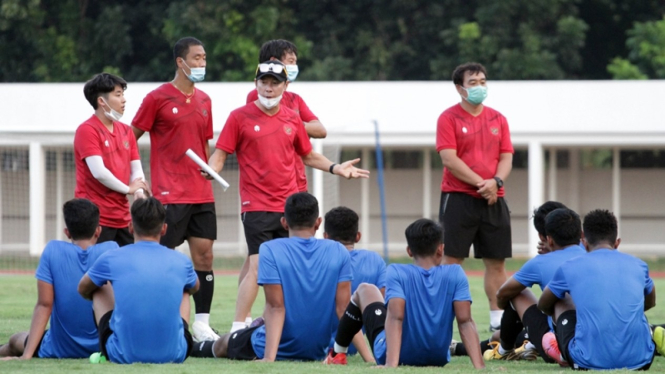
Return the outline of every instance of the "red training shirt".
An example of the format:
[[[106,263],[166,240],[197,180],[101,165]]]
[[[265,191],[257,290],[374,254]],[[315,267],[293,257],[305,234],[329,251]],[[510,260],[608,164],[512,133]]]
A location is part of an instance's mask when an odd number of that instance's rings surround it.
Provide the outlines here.
[[[285,106],[298,114],[303,122],[309,122],[318,119],[312,112],[301,97],[295,93],[285,91],[280,102],[280,106]],[[306,192],[308,189],[308,183],[304,164],[299,157],[296,161],[296,174],[298,189],[301,192]],[[258,93],[256,89],[254,89],[247,95],[247,104],[258,100]]]
[[[105,167],[117,178],[125,184],[130,184],[131,166],[131,161],[140,160],[135,138],[130,126],[119,122],[113,122],[113,132],[109,131],[97,116],[93,114],[90,118],[81,124],[76,130],[74,142],[74,151],[76,171],[76,177],[75,198],[87,198],[98,207],[100,212],[100,225],[112,228],[127,228],[131,219],[128,199],[125,194],[110,189],[94,178],[84,158],[92,156],[101,156]]]
[[[496,173],[500,154],[505,153],[514,153],[507,121],[505,117],[494,109],[484,106],[482,113],[475,117],[463,109],[462,105],[458,104],[447,109],[440,116],[437,123],[436,151],[439,152],[444,149],[455,149],[459,158],[470,168],[484,179],[489,179],[494,177]],[[478,187],[463,182],[456,178],[448,169],[444,167],[443,178],[441,186],[442,192],[463,192],[478,198],[483,197],[477,193]],[[497,191],[497,197],[503,197],[505,192],[503,187]]]
[[[207,161],[208,140],[213,138],[211,101],[208,95],[197,89],[187,104],[185,95],[170,83],[165,83],[146,96],[132,122],[133,126],[143,131],[149,132],[151,141],[150,158],[151,188],[154,196],[164,204],[198,204],[214,202],[211,182],[205,179],[200,173],[198,165],[185,154],[189,147],[203,160]]]
[[[216,148],[220,149],[229,154],[237,153],[240,175],[239,183],[242,212],[253,211],[283,212],[287,197],[298,192],[296,180],[295,163],[297,159],[308,154],[313,150],[301,120],[297,113],[286,107],[280,106],[279,110],[273,117],[266,114],[252,102],[231,112],[216,144]]]

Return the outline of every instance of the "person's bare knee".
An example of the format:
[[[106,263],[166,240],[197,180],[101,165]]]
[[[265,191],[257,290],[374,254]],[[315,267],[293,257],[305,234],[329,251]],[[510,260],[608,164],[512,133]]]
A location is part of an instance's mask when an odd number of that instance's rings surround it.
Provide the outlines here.
[[[554,321],[557,321],[559,319],[560,315],[567,311],[572,310],[576,310],[576,307],[571,296],[568,293],[564,298],[559,300],[555,303],[554,312]]]
[[[92,296],[93,305],[93,309],[97,325],[99,325],[100,320],[103,316],[114,308],[115,301],[114,296],[112,285],[108,283],[103,286],[94,292]]]
[[[533,293],[530,289],[525,289],[516,296],[510,301],[512,306],[518,314],[521,320],[526,310],[533,305],[537,304],[537,299]]]
[[[20,333],[13,334],[10,338],[8,344],[9,356],[18,356],[22,355],[25,349],[25,342],[28,336],[28,332],[18,332]]]
[[[224,334],[218,340],[217,339],[213,345],[213,351],[215,355],[216,358],[226,358],[228,354],[228,345],[230,338],[231,334]]]
[[[211,271],[213,267],[213,253],[212,249],[213,241],[209,239],[193,237],[189,237],[188,241],[190,248],[190,252],[193,264],[195,269],[201,271]]]
[[[465,259],[466,258],[453,257],[445,255],[444,256],[444,264],[457,264],[461,265]]]
[[[361,283],[352,296],[354,302],[363,312],[366,306],[376,302],[384,302],[383,296],[380,291],[375,285],[366,283]]]

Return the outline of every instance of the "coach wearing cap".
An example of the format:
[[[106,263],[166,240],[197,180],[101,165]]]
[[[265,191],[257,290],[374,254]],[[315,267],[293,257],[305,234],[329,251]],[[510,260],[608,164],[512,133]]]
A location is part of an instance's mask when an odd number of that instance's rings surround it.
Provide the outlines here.
[[[236,153],[240,172],[239,188],[241,204],[241,216],[248,248],[249,264],[247,271],[241,273],[237,303],[239,308],[250,310],[258,292],[257,275],[259,246],[266,241],[277,238],[288,237],[288,231],[282,225],[279,219],[283,216],[285,200],[291,195],[298,192],[295,164],[296,157],[301,157],[305,165],[348,178],[367,178],[369,172],[353,166],[361,159],[350,160],[341,164],[334,163],[321,154],[314,152],[302,121],[297,113],[286,107],[279,104],[286,87],[287,73],[284,65],[280,61],[272,60],[259,64],[256,71],[255,83],[259,99],[231,112],[216,144],[216,149],[208,164],[219,173],[223,168],[227,155]]]

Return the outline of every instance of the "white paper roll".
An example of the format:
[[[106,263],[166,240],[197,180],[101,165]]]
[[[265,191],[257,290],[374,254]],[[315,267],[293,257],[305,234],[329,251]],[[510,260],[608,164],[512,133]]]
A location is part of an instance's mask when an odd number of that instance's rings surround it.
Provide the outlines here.
[[[222,185],[224,192],[229,188],[229,184],[217,173],[205,162],[194,152],[190,149],[186,150],[186,155],[190,158],[207,173],[211,176],[218,182]]]

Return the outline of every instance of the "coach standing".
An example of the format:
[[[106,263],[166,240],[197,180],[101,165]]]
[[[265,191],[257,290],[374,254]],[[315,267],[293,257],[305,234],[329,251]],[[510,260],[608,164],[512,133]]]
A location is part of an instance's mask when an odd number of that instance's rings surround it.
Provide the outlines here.
[[[484,286],[490,305],[490,330],[499,329],[502,312],[497,304],[496,292],[506,280],[505,259],[512,256],[510,213],[504,198],[504,182],[511,172],[514,149],[512,145],[507,121],[502,114],[481,104],[487,96],[486,69],[479,63],[467,63],[456,67],[452,76],[456,89],[462,99],[460,103],[445,110],[438,119],[436,147],[444,166],[439,219],[444,227],[444,255],[446,264],[460,264],[469,256],[470,246],[474,244],[474,257],[483,259],[485,267]]]
[[[213,137],[211,101],[208,95],[195,87],[195,83],[203,81],[205,75],[206,55],[203,44],[194,37],[185,37],[174,44],[175,76],[171,82],[164,83],[145,97],[132,123],[137,141],[146,131],[150,132],[150,166],[153,194],[166,208],[167,233],[161,237],[160,244],[173,249],[187,240],[195,270],[200,282],[200,290],[194,295],[195,307],[195,321],[191,328],[200,329],[209,337],[218,337],[209,326],[209,316],[214,290],[214,278],[212,270],[213,257],[212,246],[217,234],[214,198],[211,183],[200,174],[199,169],[185,154],[190,148],[201,158],[207,160],[209,153],[208,140]]]

